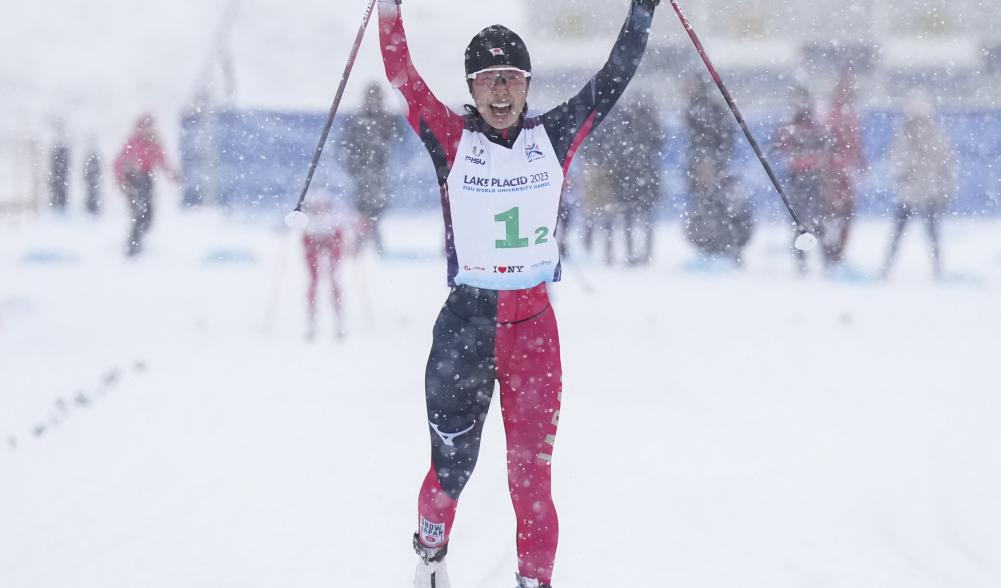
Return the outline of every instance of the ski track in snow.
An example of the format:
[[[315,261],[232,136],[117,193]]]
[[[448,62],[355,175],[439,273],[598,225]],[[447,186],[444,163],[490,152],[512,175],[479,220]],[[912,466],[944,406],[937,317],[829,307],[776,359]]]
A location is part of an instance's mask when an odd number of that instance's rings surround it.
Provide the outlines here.
[[[415,563],[410,548],[417,489],[429,463],[421,384],[432,323],[445,295],[439,214],[388,217],[386,225],[391,256],[381,262],[368,253],[344,266],[348,337],[335,342],[325,308],[317,342],[304,342],[304,270],[297,239],[210,210],[183,214],[163,204],[173,195],[164,191],[145,258],[128,263],[119,255],[127,224],[119,202],[99,220],[49,217],[0,230],[0,578],[3,588],[124,588],[332,586],[342,577],[363,577],[370,586],[406,586]],[[688,588],[929,587],[993,588],[1001,584],[1001,428],[996,361],[1001,339],[997,220],[948,219],[943,232],[945,264],[951,275],[976,278],[932,282],[922,232],[905,234],[898,264],[888,282],[795,277],[785,228],[764,225],[750,245],[744,271],[688,271],[693,256],[675,222],[659,226],[657,261],[647,269],[606,268],[583,255],[567,264],[564,284],[554,286],[566,380],[553,472],[561,535],[555,586],[684,586]],[[463,495],[450,548],[449,566],[455,586],[510,588],[515,570],[513,513],[507,493],[502,425],[495,398],[476,472]],[[889,235],[889,221],[868,218],[857,225],[847,257],[860,273],[876,271]],[[35,437],[31,427],[54,416],[59,423]],[[95,398],[87,407],[72,401],[80,390]]]

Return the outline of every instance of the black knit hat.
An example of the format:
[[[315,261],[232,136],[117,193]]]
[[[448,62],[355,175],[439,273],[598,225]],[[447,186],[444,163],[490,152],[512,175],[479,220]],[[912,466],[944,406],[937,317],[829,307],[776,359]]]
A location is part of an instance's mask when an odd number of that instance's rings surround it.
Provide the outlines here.
[[[493,25],[482,30],[473,38],[467,47],[465,54],[465,68],[467,76],[491,67],[500,66],[508,66],[531,72],[531,60],[525,43],[518,35],[502,25]]]

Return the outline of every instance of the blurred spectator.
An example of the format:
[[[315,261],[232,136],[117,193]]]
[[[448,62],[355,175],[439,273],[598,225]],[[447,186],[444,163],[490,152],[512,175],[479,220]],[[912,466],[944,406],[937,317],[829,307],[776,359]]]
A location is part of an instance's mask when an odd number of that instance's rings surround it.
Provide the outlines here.
[[[615,152],[616,148],[622,144],[623,136],[620,119],[613,113],[592,134],[589,142],[585,144],[582,153],[583,164],[582,177],[583,190],[582,205],[584,215],[582,239],[586,251],[590,254],[595,254],[595,249],[599,247],[603,249],[602,258],[605,263],[611,265],[614,261],[613,226],[619,211],[619,200],[615,195],[620,186],[616,185],[617,179],[613,169],[619,162]]]
[[[155,120],[151,114],[144,114],[138,119],[132,132],[114,161],[114,169],[116,181],[128,199],[131,215],[131,226],[126,248],[127,255],[132,258],[143,251],[143,240],[151,225],[153,211],[154,173],[158,168],[164,171],[173,181],[180,182],[180,174],[167,161],[155,127]]]
[[[96,140],[92,137],[89,142],[88,149],[85,157],[83,169],[83,176],[85,192],[85,210],[92,215],[100,215],[102,203],[101,186],[101,178],[102,174],[101,165],[101,160]]]
[[[820,243],[826,243],[824,228],[826,219],[831,215],[824,194],[829,155],[824,129],[817,119],[812,96],[805,87],[799,86],[793,92],[793,115],[790,121],[779,130],[775,147],[786,156],[788,179],[786,191],[790,203],[806,229],[815,235]],[[792,246],[797,262],[799,273],[807,273],[806,253]],[[798,236],[798,231],[794,231],[793,240]]]
[[[956,152],[936,117],[932,103],[924,94],[918,93],[911,96],[905,108],[905,119],[897,131],[890,152],[890,159],[894,178],[897,184],[897,203],[894,228],[890,244],[882,270],[882,277],[887,277],[894,261],[902,234],[910,218],[916,216],[924,217],[931,246],[933,275],[937,278],[941,278],[940,221],[956,190]]]
[[[626,248],[625,255],[627,265],[647,264],[652,260],[656,209],[661,199],[662,151],[665,139],[665,133],[660,121],[660,114],[651,98],[621,102],[615,112],[619,123],[619,130],[628,132],[628,137],[621,135],[622,139],[611,146],[611,156],[616,160],[612,168],[613,184],[623,219]]]
[[[684,114],[687,131],[687,150],[689,194],[698,194],[715,184],[717,178],[726,176],[735,141],[733,116],[718,96],[716,88],[701,75],[694,75],[688,79],[687,88],[688,105]]]
[[[578,191],[576,186],[576,182],[572,176],[568,175],[564,181],[564,190],[559,204],[558,213],[558,220],[556,233],[561,259],[570,259],[570,254],[569,236],[575,223],[578,212]]]
[[[685,224],[686,236],[702,257],[728,259],[738,266],[743,264],[743,251],[752,236],[754,224],[753,207],[747,192],[734,175],[726,175],[716,179],[715,183],[706,185],[701,193],[689,199],[686,214]]]
[[[366,230],[362,237],[363,243],[372,240],[380,256],[385,250],[380,226],[387,203],[387,168],[391,149],[398,136],[395,118],[384,109],[381,87],[375,82],[366,87],[363,110],[347,119],[342,142],[346,155],[347,172],[354,185],[355,207],[366,223]]]
[[[730,258],[739,265],[742,261],[741,255],[744,247],[750,239],[753,227],[753,211],[749,197],[729,170],[734,143],[734,119],[713,86],[701,76],[692,76],[688,83],[688,106],[685,112],[685,120],[687,128],[688,198],[685,220],[686,236],[702,256]]]
[[[652,259],[656,208],[660,201],[662,176],[661,159],[665,136],[656,107],[650,98],[621,103],[593,133],[589,142],[584,145],[581,156],[584,161],[582,177],[583,243],[589,254],[600,246],[603,261],[608,265],[615,262],[615,230],[618,225],[623,228],[625,248],[625,262],[630,265],[646,264]]]
[[[64,124],[57,120],[54,124],[54,140],[50,150],[49,180],[50,196],[49,200],[50,206],[53,210],[61,212],[66,209],[69,183],[70,151],[67,141]]]
[[[342,290],[338,273],[341,260],[346,252],[354,252],[359,244],[356,237],[366,221],[359,219],[355,211],[328,191],[319,191],[304,203],[303,211],[310,217],[302,239],[304,256],[309,278],[307,290],[307,339],[312,340],[316,337],[318,310],[317,292],[319,287],[321,265],[325,264],[330,290],[335,338],[341,339],[345,334],[342,312]]]
[[[842,262],[855,209],[857,183],[866,166],[862,148],[861,124],[856,106],[854,73],[846,68],[842,73],[834,90],[831,107],[826,123],[830,145],[830,154],[826,185],[827,193],[826,199],[830,214],[824,232],[825,239],[823,243],[825,258],[828,264],[833,266]]]

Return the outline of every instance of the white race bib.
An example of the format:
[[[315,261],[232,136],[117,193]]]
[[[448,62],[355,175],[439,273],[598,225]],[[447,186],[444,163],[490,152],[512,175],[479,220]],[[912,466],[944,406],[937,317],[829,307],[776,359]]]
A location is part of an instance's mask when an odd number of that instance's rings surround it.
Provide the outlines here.
[[[482,134],[464,130],[456,158],[448,178],[448,191],[454,243],[458,265],[455,283],[497,290],[523,289],[553,280],[559,261],[559,248],[554,234],[564,178],[563,171],[547,134],[541,125],[523,129],[511,149],[491,142]]]

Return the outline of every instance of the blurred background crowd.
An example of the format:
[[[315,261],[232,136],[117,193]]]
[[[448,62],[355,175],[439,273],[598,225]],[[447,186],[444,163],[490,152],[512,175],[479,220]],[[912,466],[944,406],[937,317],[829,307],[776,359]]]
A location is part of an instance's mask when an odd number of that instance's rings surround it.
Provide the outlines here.
[[[942,275],[942,224],[950,215],[991,216],[1001,213],[1001,114],[995,98],[1001,85],[1001,17],[978,1],[753,2],[712,0],[687,6],[689,16],[785,187],[792,204],[820,239],[819,264],[828,274],[846,270],[845,253],[856,217],[875,214],[888,219],[882,277],[890,274],[901,235],[912,219],[925,228],[932,275]],[[251,28],[257,3],[231,0],[217,18],[184,106],[166,112],[148,104],[132,104],[131,130],[123,136],[82,124],[73,109],[25,117],[0,129],[0,213],[8,217],[81,211],[100,216],[107,198],[125,199],[130,223],[122,248],[129,257],[142,254],[144,236],[155,221],[156,176],[180,184],[184,207],[217,206],[271,223],[294,202],[323,119],[323,111],[237,89],[261,67],[242,58],[240,31]],[[561,212],[563,253],[570,259],[586,256],[604,263],[643,266],[652,261],[657,222],[680,222],[696,256],[739,269],[743,251],[761,222],[785,222],[779,201],[716,88],[669,9],[658,14],[651,46],[636,82],[575,161]],[[337,118],[318,176],[318,200],[332,200],[362,221],[336,224],[343,233],[350,227],[359,243],[383,252],[382,217],[438,207],[438,188],[418,142],[409,133],[371,55],[361,59],[349,86],[352,96]],[[541,5],[520,4],[511,18],[522,23],[539,62],[529,106],[541,110],[567,97],[601,63],[618,26],[621,3],[590,0],[554,0]],[[794,268],[803,273],[815,264],[790,248]],[[462,106],[461,84],[442,89],[446,100]],[[449,76],[428,51],[429,77]],[[339,30],[351,30],[355,16],[339,18]],[[325,55],[325,79],[340,56]],[[427,8],[414,1],[415,22]],[[365,43],[373,53],[373,31]]]

